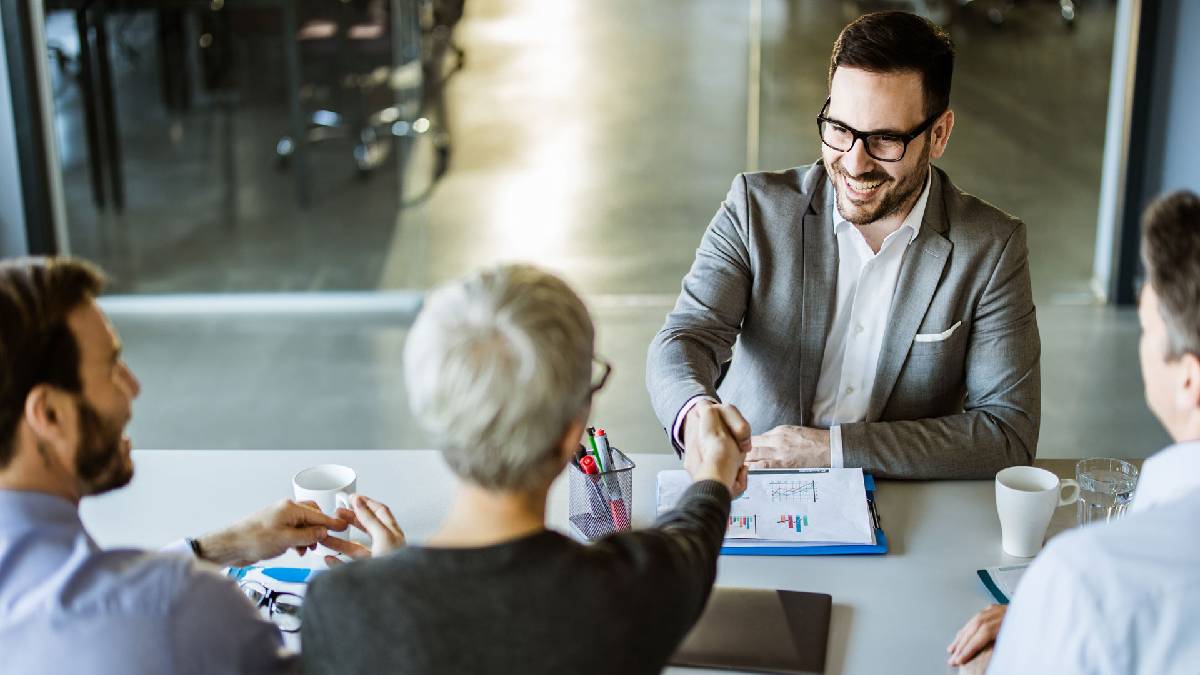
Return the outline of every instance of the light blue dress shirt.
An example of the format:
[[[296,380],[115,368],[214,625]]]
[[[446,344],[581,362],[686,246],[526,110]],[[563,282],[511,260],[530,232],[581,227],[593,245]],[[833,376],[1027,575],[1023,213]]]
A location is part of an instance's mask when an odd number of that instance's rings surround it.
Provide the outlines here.
[[[1081,675],[1193,675],[1200,671],[1200,537],[1196,536],[1200,515],[1200,440],[1168,447],[1145,462],[1129,512],[1118,520],[1076,528],[1053,539],[1022,577],[1003,622],[988,671],[989,675],[1024,675],[1034,673]]]
[[[84,529],[74,503],[45,493],[0,490],[0,659],[2,672],[29,675],[68,673],[84,675],[202,673],[206,674],[291,672],[297,667],[295,657],[283,651],[280,633],[273,624],[261,618],[235,585],[215,568],[190,556],[128,549],[101,550]]]

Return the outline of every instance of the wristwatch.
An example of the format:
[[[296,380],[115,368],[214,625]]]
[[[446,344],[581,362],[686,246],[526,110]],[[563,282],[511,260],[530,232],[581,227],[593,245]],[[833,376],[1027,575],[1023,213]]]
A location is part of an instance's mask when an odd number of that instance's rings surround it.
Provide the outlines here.
[[[196,558],[203,560],[204,558],[203,552],[200,543],[197,538],[184,538]]]

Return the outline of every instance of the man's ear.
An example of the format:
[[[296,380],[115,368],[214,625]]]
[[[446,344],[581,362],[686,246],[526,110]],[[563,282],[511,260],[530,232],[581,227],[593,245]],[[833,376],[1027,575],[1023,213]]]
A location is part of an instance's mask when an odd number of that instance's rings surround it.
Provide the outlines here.
[[[69,396],[56,388],[46,384],[38,384],[33,387],[25,399],[24,420],[38,440],[54,446],[61,445],[67,440],[69,424],[73,421],[69,409]]]
[[[1178,391],[1178,401],[1181,408],[1186,412],[1196,412],[1200,407],[1200,357],[1190,353],[1185,353],[1180,358],[1180,369],[1181,385]]]
[[[934,124],[932,128],[930,139],[931,146],[930,151],[930,156],[931,160],[939,159],[943,155],[948,144],[955,120],[955,118],[953,110],[947,110]]]

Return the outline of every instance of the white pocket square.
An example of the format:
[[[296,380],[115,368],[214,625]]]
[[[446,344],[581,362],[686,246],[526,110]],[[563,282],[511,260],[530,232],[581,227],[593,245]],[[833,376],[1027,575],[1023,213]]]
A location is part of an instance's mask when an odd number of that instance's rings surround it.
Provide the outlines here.
[[[914,338],[914,342],[939,342],[947,339],[961,326],[961,319],[948,329],[940,333],[916,334]]]

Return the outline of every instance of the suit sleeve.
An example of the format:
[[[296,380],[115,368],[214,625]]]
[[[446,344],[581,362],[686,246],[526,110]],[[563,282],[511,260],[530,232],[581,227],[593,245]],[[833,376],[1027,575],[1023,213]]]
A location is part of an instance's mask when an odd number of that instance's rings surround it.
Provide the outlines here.
[[[966,395],[963,413],[922,420],[841,424],[845,466],[858,466],[881,477],[936,479],[986,479],[1007,466],[1031,464],[1035,456],[1040,422],[1040,341],[1032,296],[1024,225],[1019,223],[1004,246],[974,312],[964,371]]]
[[[688,401],[697,396],[717,397],[715,386],[722,364],[729,361],[745,314],[753,278],[749,249],[747,189],[745,175],[739,175],[705,232],[674,308],[649,347],[646,371],[646,383],[655,413],[669,436],[678,414]],[[672,443],[680,450],[673,436]]]

